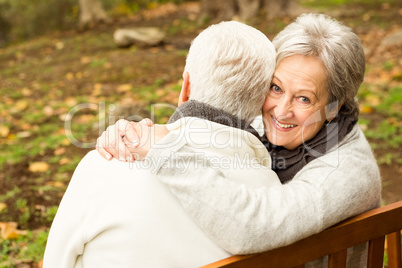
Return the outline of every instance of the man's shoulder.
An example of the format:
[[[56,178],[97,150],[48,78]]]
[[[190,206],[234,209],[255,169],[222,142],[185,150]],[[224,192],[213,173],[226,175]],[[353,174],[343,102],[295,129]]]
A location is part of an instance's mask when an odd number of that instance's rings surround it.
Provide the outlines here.
[[[92,150],[86,154],[79,164],[77,168],[78,169],[90,171],[90,172],[102,175],[102,174],[107,175],[113,174],[114,175],[132,175],[140,173],[149,173],[152,171],[150,166],[147,162],[143,161],[136,161],[132,163],[128,162],[120,161],[115,158],[111,160],[107,160],[102,157],[96,150]]]

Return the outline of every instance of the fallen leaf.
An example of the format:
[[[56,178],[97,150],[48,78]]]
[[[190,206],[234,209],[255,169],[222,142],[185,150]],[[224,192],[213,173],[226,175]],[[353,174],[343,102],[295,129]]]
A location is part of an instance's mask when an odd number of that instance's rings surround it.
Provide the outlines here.
[[[74,74],[72,72],[68,72],[66,75],[66,79],[71,81],[72,80],[74,79]]]
[[[25,88],[22,89],[22,92],[23,96],[27,97],[32,95],[32,90],[29,89],[25,87]]]
[[[58,50],[60,50],[64,48],[64,43],[62,42],[57,42],[55,45]]]
[[[81,57],[80,61],[82,65],[83,64],[86,64],[91,62],[91,58],[89,57]]]
[[[359,125],[362,131],[366,131],[368,129],[368,125],[366,124],[360,124],[359,122]]]
[[[362,18],[364,22],[365,21],[366,22],[370,20],[371,16],[370,14],[366,13],[365,13]]]
[[[164,47],[166,51],[173,51],[174,49],[175,48],[171,45],[165,45]]]
[[[66,149],[62,147],[60,148],[59,148],[54,151],[54,155],[56,155],[56,156],[64,154],[66,151]]]
[[[29,101],[24,99],[25,100],[20,100],[15,103],[14,109],[19,112],[23,111],[28,108],[29,104]]]
[[[20,126],[22,130],[28,130],[32,129],[32,125],[28,123],[22,123]]]
[[[66,119],[67,115],[68,114],[63,114],[65,113],[59,115],[59,120],[63,121],[67,120],[71,120],[71,117],[67,118]]]
[[[69,97],[65,99],[65,103],[69,106],[71,107],[76,105],[78,102],[75,98],[71,97]]]
[[[70,141],[66,138],[64,140],[63,138],[62,145],[66,146],[70,145]]]
[[[62,182],[58,181],[50,181],[45,184],[47,186],[51,186],[60,188],[65,186],[66,185]]]
[[[86,124],[93,120],[95,117],[94,115],[90,114],[84,114],[86,115],[82,115],[78,117],[76,123],[82,124]]]
[[[156,53],[160,52],[160,48],[156,47],[153,47],[148,50],[152,53]]]
[[[32,87],[37,90],[40,90],[41,88],[41,84],[39,82],[35,81],[32,83]]]
[[[375,95],[369,95],[367,96],[366,97],[366,101],[373,106],[378,106],[381,102],[381,100],[379,96]]]
[[[35,173],[39,172],[43,172],[47,171],[50,167],[50,165],[48,163],[44,162],[35,162],[29,165],[29,171]]]
[[[363,114],[370,114],[374,112],[374,109],[372,107],[368,106],[363,106],[361,107],[360,108],[360,112]]]
[[[27,131],[24,131],[16,133],[16,136],[19,138],[27,138],[31,136],[31,132]]]
[[[0,136],[4,138],[8,136],[9,135],[10,131],[9,127],[2,125],[0,125]]]
[[[102,94],[102,89],[103,85],[100,83],[96,83],[94,86],[94,88],[91,94],[93,95],[91,96],[98,96]]]
[[[44,114],[49,117],[53,115],[54,113],[54,109],[50,106],[45,106],[43,109]]]
[[[17,59],[21,59],[24,58],[24,54],[20,51],[17,51],[15,54],[15,55]]]
[[[71,163],[71,159],[67,158],[62,158],[61,160],[60,158],[59,164],[61,165],[65,165],[66,164]]]
[[[18,238],[19,235],[26,235],[27,233],[27,231],[19,230],[17,228],[18,224],[15,222],[0,222],[0,230],[1,228],[0,236],[4,239],[13,239]]]
[[[36,204],[34,207],[35,207],[35,210],[45,211],[46,209],[47,208],[43,205]]]
[[[0,212],[4,210],[8,207],[6,203],[0,203]]]
[[[399,121],[398,119],[394,117],[391,117],[386,120],[387,124],[389,124],[397,127],[398,125],[399,127]]]
[[[166,92],[166,90],[162,89],[157,89],[156,91],[156,95],[159,97],[163,96]]]
[[[126,92],[130,90],[131,90],[132,86],[129,84],[121,84],[123,85],[119,85],[117,89],[118,92]]]
[[[63,128],[59,128],[59,130],[57,132],[58,135],[65,135],[65,129]]]
[[[9,140],[15,140],[16,139],[16,135],[12,133],[8,135],[7,138]]]
[[[83,77],[83,76],[82,72],[77,72],[75,75],[76,78],[79,79]]]

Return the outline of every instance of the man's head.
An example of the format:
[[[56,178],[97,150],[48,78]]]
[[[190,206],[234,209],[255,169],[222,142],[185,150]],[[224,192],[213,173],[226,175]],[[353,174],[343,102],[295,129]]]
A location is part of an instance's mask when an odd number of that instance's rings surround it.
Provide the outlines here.
[[[275,51],[273,45],[263,33],[254,28],[239,22],[223,22],[209,27],[196,37],[192,43],[186,62],[183,87],[189,86],[189,99],[200,101],[237,116],[243,119],[248,120],[258,115],[269,91],[272,75],[275,69]],[[181,100],[187,100],[182,88]]]

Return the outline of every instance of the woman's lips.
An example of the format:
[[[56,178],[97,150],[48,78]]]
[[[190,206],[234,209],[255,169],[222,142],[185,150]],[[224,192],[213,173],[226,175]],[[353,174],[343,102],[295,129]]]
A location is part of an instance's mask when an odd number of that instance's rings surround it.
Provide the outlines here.
[[[274,126],[275,126],[276,129],[283,131],[289,131],[293,129],[293,128],[297,126],[296,124],[285,124],[281,123],[273,116],[271,116],[272,121]]]

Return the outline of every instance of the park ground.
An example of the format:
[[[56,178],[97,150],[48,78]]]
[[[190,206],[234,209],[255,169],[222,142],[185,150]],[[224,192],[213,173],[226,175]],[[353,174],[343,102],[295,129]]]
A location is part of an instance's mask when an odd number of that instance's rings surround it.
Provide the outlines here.
[[[49,34],[0,49],[0,229],[0,267],[40,267],[49,227],[73,172],[80,159],[88,152],[103,128],[120,116],[138,115],[138,118],[153,115],[156,122],[165,123],[177,102],[181,85],[181,77],[186,55],[192,39],[207,26],[208,22],[201,23],[197,20],[199,4],[190,2],[181,5],[167,4],[158,6],[85,31],[74,30]],[[358,95],[361,114],[359,122],[369,141],[381,170],[383,181],[383,204],[390,203],[402,199],[402,36],[402,1],[346,1],[349,4],[338,4],[345,1],[313,1],[305,0],[302,4],[313,11],[332,15],[354,29],[361,39],[364,46],[367,59],[366,77]],[[166,41],[160,46],[118,49],[112,40],[113,32],[118,28],[127,28],[137,26],[157,26],[167,33]],[[271,39],[290,22],[289,17],[267,21],[262,16],[249,23],[262,31]],[[72,120],[72,132],[74,139],[83,145],[78,147],[73,145],[71,136],[66,136],[65,119],[71,108],[81,104],[87,105],[76,111]],[[172,105],[164,108],[154,104]]]

